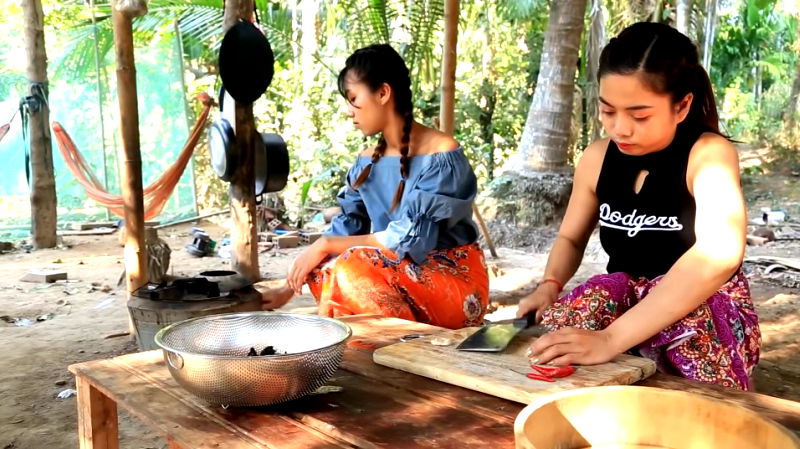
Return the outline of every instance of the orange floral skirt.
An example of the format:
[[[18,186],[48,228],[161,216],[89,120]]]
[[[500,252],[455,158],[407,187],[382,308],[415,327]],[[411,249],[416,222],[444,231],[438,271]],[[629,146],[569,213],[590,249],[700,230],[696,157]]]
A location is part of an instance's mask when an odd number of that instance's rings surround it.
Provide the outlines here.
[[[357,314],[377,314],[420,322],[453,329],[479,325],[487,309],[489,293],[488,275],[483,252],[476,243],[449,249],[435,250],[430,253],[424,264],[419,265],[407,258],[401,259],[393,252],[372,247],[353,247],[336,257],[325,260],[308,275],[307,283],[319,306],[319,315],[334,317]]]

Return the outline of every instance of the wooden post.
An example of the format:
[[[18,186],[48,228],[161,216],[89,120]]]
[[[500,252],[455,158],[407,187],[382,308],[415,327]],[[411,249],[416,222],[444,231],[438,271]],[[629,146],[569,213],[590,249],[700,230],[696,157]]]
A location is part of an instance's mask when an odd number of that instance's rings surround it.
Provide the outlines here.
[[[112,14],[117,66],[117,86],[121,125],[120,123],[123,151],[121,186],[124,206],[125,238],[124,256],[128,293],[130,294],[147,283],[147,257],[144,236],[144,215],[141,156],[140,149],[137,94],[132,25],[132,18],[120,10],[113,4]]]
[[[233,225],[231,232],[232,256],[232,267],[241,275],[253,282],[260,280],[260,275],[257,250],[257,239],[255,213],[255,176],[254,172],[255,156],[255,124],[251,104],[241,104],[236,101],[234,126],[239,154],[239,160],[243,162],[237,167],[230,184],[229,192]],[[250,21],[253,15],[253,2],[249,0],[229,0],[225,3],[224,32],[236,24],[239,19]],[[248,70],[244,66],[241,70]]]
[[[47,105],[48,90],[47,63],[44,35],[43,12],[40,0],[24,0],[22,4],[25,26],[25,42],[28,62],[27,73],[30,89],[28,106],[30,113],[29,119],[30,153],[31,160],[30,189],[32,240],[35,248],[51,248],[56,246],[57,242],[56,226],[57,212],[51,137],[49,129],[49,109]]]
[[[443,53],[441,87],[440,114],[440,130],[451,135],[454,130],[454,109],[455,87],[455,76],[457,61],[457,40],[459,8],[459,0],[446,0],[445,5],[445,36]]]
[[[118,449],[119,445],[118,432],[118,419],[116,403],[92,385],[88,379],[81,375],[77,375],[76,380],[78,415],[78,433],[80,449]]]
[[[447,0],[445,4],[445,38],[442,65],[441,92],[439,126],[441,131],[451,135],[454,133],[455,76],[457,63],[457,41],[459,8],[459,0]],[[491,254],[494,258],[498,257],[496,250],[488,229],[476,205],[473,203],[473,211]]]

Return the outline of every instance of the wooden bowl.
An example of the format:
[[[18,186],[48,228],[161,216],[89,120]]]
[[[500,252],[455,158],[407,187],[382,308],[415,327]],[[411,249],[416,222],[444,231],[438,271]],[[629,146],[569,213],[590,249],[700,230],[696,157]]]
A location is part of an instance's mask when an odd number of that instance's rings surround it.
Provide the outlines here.
[[[782,426],[750,410],[692,393],[657,388],[633,386],[604,386],[571,390],[546,396],[526,406],[516,418],[514,428],[516,449],[631,449],[635,448],[704,449],[718,448],[731,449],[800,449],[800,439]]]

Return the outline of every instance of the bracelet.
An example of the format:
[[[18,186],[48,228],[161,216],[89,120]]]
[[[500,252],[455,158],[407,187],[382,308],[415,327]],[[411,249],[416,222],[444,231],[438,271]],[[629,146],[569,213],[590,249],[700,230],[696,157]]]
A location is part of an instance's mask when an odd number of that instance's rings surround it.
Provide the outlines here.
[[[545,278],[539,282],[539,285],[546,284],[544,283],[550,282],[554,283],[558,288],[558,292],[564,291],[563,290],[563,284],[557,280],[553,278]]]

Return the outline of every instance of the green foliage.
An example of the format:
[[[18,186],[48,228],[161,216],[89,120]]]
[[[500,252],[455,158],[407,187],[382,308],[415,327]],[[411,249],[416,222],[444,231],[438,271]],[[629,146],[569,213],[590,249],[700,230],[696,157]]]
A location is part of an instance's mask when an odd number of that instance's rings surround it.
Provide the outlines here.
[[[314,22],[315,42],[302,40],[302,15],[281,0],[255,0],[260,23],[276,55],[275,76],[266,94],[253,105],[259,131],[280,133],[289,145],[292,169],[288,186],[282,193],[291,220],[302,223],[314,208],[334,205],[335,196],[356,156],[375,141],[365,140],[344,114],[344,101],[337,93],[335,78],[347,55],[357,48],[377,42],[390,42],[404,57],[412,72],[415,118],[430,126],[439,114],[439,91],[443,33],[444,0],[321,0]],[[458,63],[456,82],[456,137],[473,162],[482,190],[500,170],[509,155],[516,151],[536,83],[551,0],[462,0],[459,20]],[[797,130],[787,129],[782,119],[797,64],[797,18],[781,11],[776,0],[732,0],[719,3],[719,23],[714,44],[711,74],[725,131],[734,138],[750,142],[768,141],[778,154],[790,155],[797,151]],[[176,157],[186,127],[181,90],[189,101],[190,116],[200,113],[193,95],[202,92],[216,94],[220,86],[216,65],[223,20],[222,0],[149,0],[149,14],[134,21],[137,60],[143,145],[151,149],[161,145],[164,149],[143,156],[145,166],[156,172]],[[98,174],[102,172],[99,102],[105,105],[105,131],[110,185],[117,185],[117,162],[113,156],[116,115],[114,60],[109,0],[98,0],[93,24],[92,12],[85,0],[45,0],[48,54],[50,58],[54,104],[69,104],[71,113],[61,117]],[[610,38],[634,21],[655,19],[669,24],[674,16],[673,1],[603,1],[605,34]],[[0,106],[10,108],[25,90],[24,54],[15,41],[0,40]],[[202,209],[219,209],[228,203],[228,186],[212,174],[204,135],[194,157],[196,194]],[[91,208],[70,173],[57,164],[57,181],[61,207]],[[21,14],[17,1],[0,0],[0,31],[7,35],[21,35]],[[179,45],[183,54],[185,89],[164,65],[164,58],[176,61]],[[577,92],[587,92],[586,49],[582,47]],[[695,2],[693,28],[701,34],[703,2]],[[100,98],[94,85],[99,78],[105,88]],[[577,117],[576,126],[587,128],[588,118]],[[27,188],[16,177],[15,195]],[[19,141],[19,136],[10,134],[3,146]],[[186,197],[176,201],[185,207]]]
[[[717,36],[714,43],[711,77],[717,96],[721,120],[725,131],[735,139],[755,142],[767,140],[782,128],[782,115],[794,77],[799,76],[795,72],[797,52],[792,49],[792,44],[797,38],[797,19],[776,9],[776,0],[751,0],[734,4],[720,15]]]

